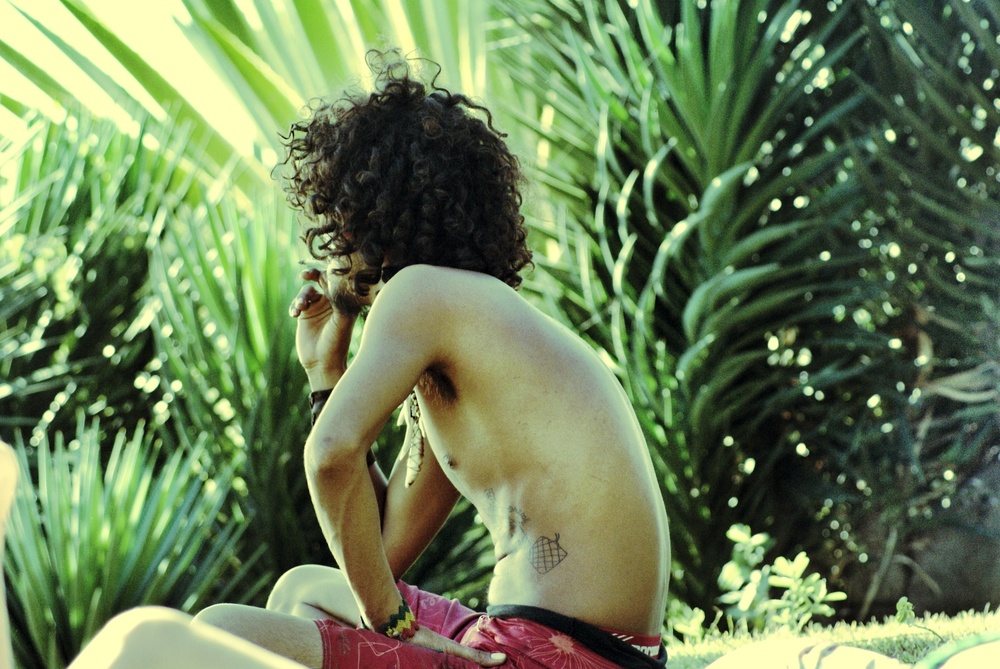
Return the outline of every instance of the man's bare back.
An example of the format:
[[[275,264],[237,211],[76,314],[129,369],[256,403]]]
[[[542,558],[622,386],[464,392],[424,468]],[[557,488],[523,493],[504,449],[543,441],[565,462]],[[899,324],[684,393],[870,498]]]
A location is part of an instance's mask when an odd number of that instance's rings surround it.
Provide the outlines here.
[[[385,296],[406,281],[417,292],[433,291],[449,302],[436,329],[445,351],[443,361],[422,375],[417,389],[429,446],[458,491],[474,504],[491,535],[498,560],[489,594],[490,604],[519,604],[546,608],[606,628],[641,634],[658,634],[661,626],[668,580],[667,521],[644,439],[619,382],[586,343],[540,312],[508,286],[490,276],[446,268],[416,265],[399,273],[381,292]]]
[[[515,292],[531,259],[521,207],[519,166],[486,110],[463,96],[410,79],[405,64],[379,62],[375,92],[319,106],[288,134],[286,193],[308,220],[302,237],[314,259],[327,268],[303,271],[306,283],[288,311],[297,321],[296,349],[310,386],[315,421],[302,453],[313,506],[338,569],[306,567],[279,579],[268,605],[272,611],[319,619],[317,629],[286,618],[282,626],[303,642],[289,645],[288,636],[265,643],[278,619],[222,608],[198,617],[235,632],[250,618],[263,622],[246,635],[285,655],[316,666],[393,665],[372,655],[356,623],[397,641],[393,651],[441,665],[428,651],[442,652],[484,666],[527,661],[582,643],[605,667],[628,661],[660,667],[665,660],[660,634],[668,579],[669,549],[664,508],[640,427],[616,378],[587,344],[535,309]],[[492,614],[482,617],[397,581],[439,531],[461,494],[473,502],[493,539],[497,561],[489,596]],[[370,455],[371,446],[397,408],[411,420],[401,457],[387,479]],[[348,360],[357,317],[368,307],[356,353]],[[519,631],[503,641],[505,620],[521,620]],[[461,626],[452,626],[444,610],[460,610]],[[574,641],[553,641],[553,631],[563,627]],[[326,657],[333,646],[346,649],[350,657]]]

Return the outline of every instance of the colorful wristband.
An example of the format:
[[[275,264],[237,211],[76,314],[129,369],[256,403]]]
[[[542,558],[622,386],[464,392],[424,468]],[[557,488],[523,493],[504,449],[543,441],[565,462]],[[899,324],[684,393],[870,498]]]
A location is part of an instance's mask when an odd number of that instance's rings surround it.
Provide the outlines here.
[[[390,617],[388,622],[380,628],[379,632],[388,637],[395,638],[405,641],[413,637],[419,628],[419,625],[407,602],[403,599],[398,611]]]

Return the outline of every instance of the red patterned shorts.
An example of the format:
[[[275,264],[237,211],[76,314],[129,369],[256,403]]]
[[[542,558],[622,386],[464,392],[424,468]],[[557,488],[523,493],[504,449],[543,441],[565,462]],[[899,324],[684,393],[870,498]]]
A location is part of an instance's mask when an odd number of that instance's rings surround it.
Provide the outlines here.
[[[515,618],[499,619],[472,610],[459,603],[400,582],[399,587],[420,625],[469,647],[490,652],[503,652],[508,656],[503,668],[518,669],[609,669],[619,666],[587,648],[569,636],[535,622]],[[396,668],[415,669],[434,668],[477,669],[479,664],[389,638],[371,631],[344,626],[332,620],[317,620],[317,624],[323,641],[323,668],[380,669]],[[642,640],[642,642],[659,644],[659,638]]]

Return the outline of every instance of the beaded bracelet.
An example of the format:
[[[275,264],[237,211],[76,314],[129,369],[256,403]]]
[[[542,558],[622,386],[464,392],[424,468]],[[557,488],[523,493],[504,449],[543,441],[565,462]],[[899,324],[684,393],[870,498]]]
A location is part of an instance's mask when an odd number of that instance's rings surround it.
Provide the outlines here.
[[[311,415],[311,424],[314,426],[324,405],[334,390],[332,388],[310,392],[309,400]],[[369,468],[377,461],[371,449],[366,454],[366,463]]]
[[[420,627],[406,600],[403,599],[398,611],[390,616],[389,620],[379,630],[380,633],[391,638],[396,638],[405,641],[411,639]]]

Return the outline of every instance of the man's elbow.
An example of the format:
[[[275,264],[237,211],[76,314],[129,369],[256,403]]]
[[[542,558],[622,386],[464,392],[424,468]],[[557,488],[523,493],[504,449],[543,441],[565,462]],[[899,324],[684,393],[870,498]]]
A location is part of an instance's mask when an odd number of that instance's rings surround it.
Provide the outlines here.
[[[306,442],[304,452],[304,463],[307,472],[313,474],[334,470],[340,470],[363,457],[363,451],[359,441],[339,432],[329,432],[321,435],[311,434]]]

